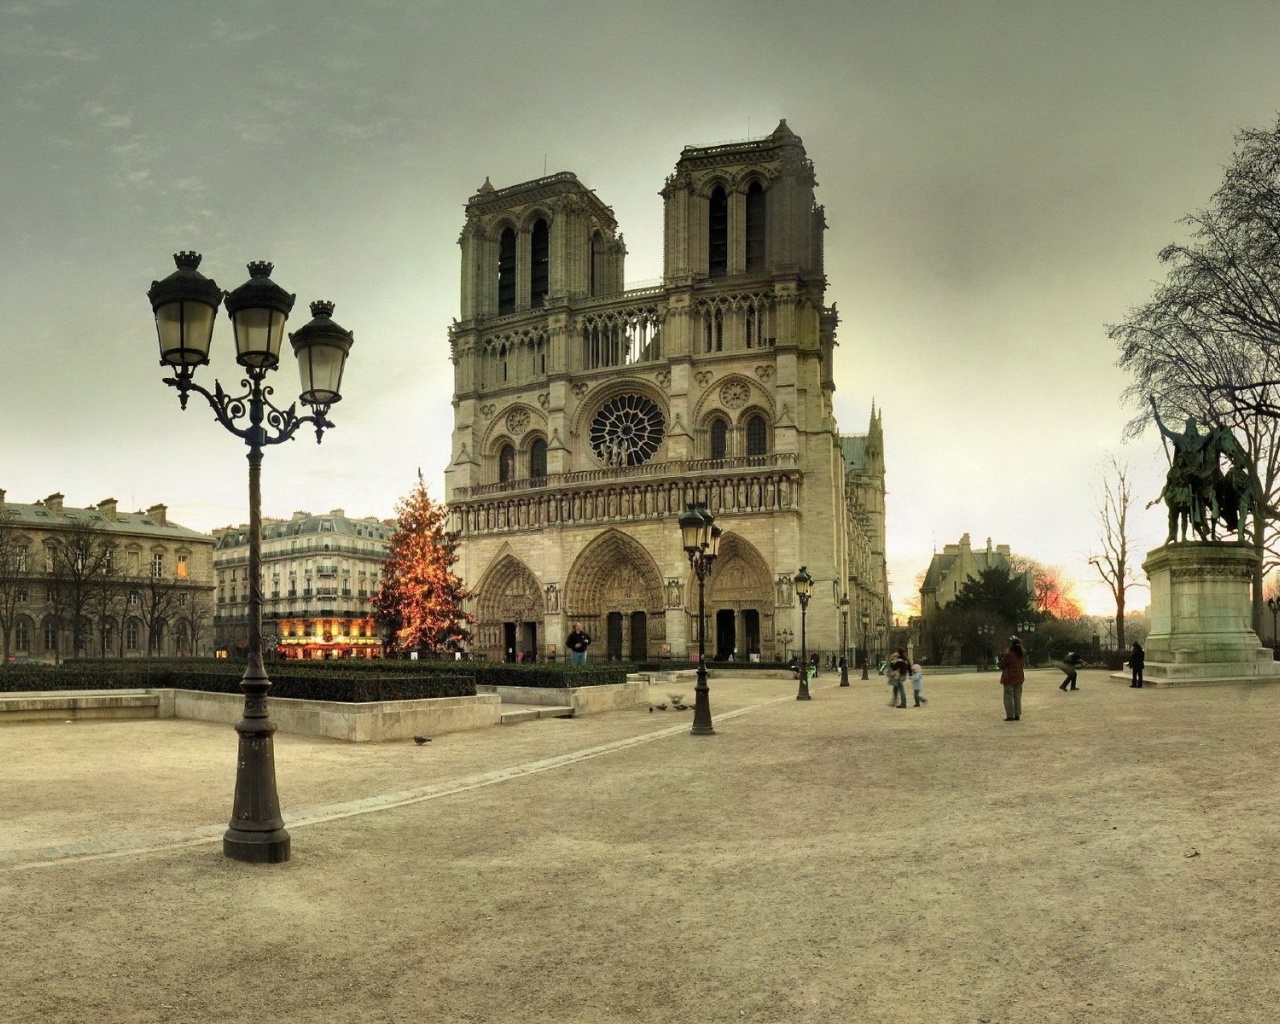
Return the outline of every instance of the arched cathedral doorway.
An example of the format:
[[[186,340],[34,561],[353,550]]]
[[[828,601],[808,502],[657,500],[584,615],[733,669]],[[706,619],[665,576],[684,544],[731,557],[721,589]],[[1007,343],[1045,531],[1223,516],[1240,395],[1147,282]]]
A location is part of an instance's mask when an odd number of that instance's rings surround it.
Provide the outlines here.
[[[594,640],[592,656],[599,659],[645,661],[660,648],[666,636],[663,581],[654,560],[640,543],[617,530],[611,530],[595,538],[582,550],[570,571],[566,587],[565,606],[567,623],[581,621]]]
[[[508,554],[501,557],[485,575],[477,589],[476,608],[475,647],[491,660],[535,660],[539,649],[540,632],[545,613],[543,591],[532,571],[518,559]]]
[[[750,660],[754,654],[761,660],[772,660],[774,656],[774,588],[767,564],[756,548],[738,535],[729,533],[722,538],[719,554],[706,585],[705,601],[708,619],[708,648],[717,660]],[[690,635],[696,637],[696,622],[691,622]],[[691,585],[696,594],[696,579]]]

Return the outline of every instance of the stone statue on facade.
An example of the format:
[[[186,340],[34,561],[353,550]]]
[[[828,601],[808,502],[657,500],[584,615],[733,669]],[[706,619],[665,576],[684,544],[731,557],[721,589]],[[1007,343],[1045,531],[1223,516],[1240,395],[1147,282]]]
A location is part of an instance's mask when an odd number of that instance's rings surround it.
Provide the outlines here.
[[[1235,533],[1238,540],[1245,540],[1246,516],[1257,514],[1259,506],[1252,465],[1228,427],[1220,424],[1201,431],[1194,416],[1188,416],[1184,430],[1180,432],[1164,425],[1153,397],[1151,401],[1155,421],[1164,439],[1171,443],[1170,465],[1164,487],[1158,499],[1165,502],[1169,515],[1168,544],[1187,540],[1190,530],[1203,541],[1216,540],[1219,527]],[[1228,464],[1225,472],[1222,465],[1224,458]]]

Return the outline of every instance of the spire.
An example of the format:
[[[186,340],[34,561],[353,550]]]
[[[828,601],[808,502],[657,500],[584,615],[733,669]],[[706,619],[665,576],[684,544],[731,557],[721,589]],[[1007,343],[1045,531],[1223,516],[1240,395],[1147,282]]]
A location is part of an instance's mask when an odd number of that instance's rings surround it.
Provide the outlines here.
[[[494,187],[491,183],[490,178],[487,176],[482,186],[477,190],[477,194],[488,194],[496,191]]]

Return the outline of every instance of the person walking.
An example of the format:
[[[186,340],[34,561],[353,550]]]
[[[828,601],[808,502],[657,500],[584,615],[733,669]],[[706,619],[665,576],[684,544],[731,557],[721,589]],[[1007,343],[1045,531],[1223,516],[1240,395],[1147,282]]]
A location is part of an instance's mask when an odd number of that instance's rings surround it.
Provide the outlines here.
[[[921,665],[917,663],[910,664],[910,675],[912,686],[914,702],[914,707],[919,707],[927,703],[927,699],[923,696],[922,692],[923,674]]]
[[[902,650],[898,649],[894,653],[890,661],[888,670],[893,688],[892,693],[891,705],[901,709],[906,709],[905,682],[911,671],[911,667]]]
[[[1024,677],[1025,652],[1019,639],[1015,636],[1010,638],[1009,646],[1000,659],[1001,679],[1004,706],[1006,714],[1005,721],[1020,721],[1021,699]]]
[[[575,666],[585,666],[587,662],[587,650],[592,641],[590,635],[584,630],[581,622],[574,622],[573,630],[566,639],[566,645],[571,653],[571,664]]]
[[[1131,687],[1140,689],[1143,685],[1143,676],[1145,664],[1145,652],[1141,644],[1134,642],[1129,661],[1129,666],[1131,670]]]
[[[1069,652],[1063,662],[1063,670],[1066,676],[1058,689],[1065,691],[1069,690],[1078,690],[1077,679],[1077,669],[1088,664],[1075,652]]]

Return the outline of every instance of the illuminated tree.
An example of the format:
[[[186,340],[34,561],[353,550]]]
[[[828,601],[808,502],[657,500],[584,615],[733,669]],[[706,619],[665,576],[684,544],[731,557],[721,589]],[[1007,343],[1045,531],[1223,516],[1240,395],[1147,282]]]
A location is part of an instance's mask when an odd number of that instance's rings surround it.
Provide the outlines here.
[[[397,505],[398,531],[391,539],[389,559],[384,568],[380,587],[373,600],[374,614],[385,632],[391,651],[421,650],[432,654],[458,650],[471,637],[468,625],[476,620],[462,609],[463,601],[471,595],[451,568],[456,560],[456,537],[447,532],[447,510],[430,498],[420,470],[416,488]]]

